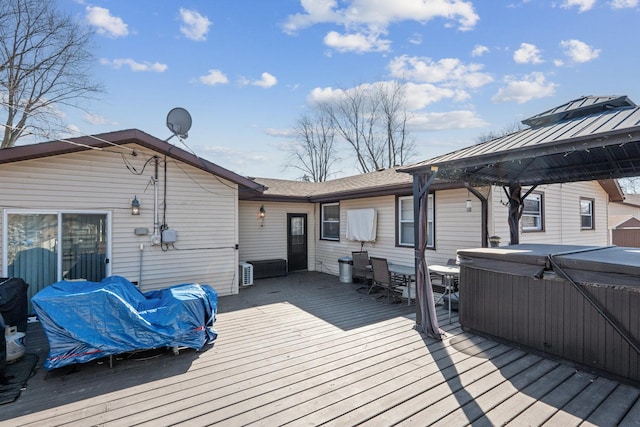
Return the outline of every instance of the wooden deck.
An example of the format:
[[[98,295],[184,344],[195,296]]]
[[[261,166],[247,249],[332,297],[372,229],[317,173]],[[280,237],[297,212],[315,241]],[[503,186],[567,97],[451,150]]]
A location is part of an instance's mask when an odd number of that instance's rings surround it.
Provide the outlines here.
[[[240,295],[220,298],[216,325],[219,335],[215,345],[201,352],[183,350],[177,357],[168,352],[157,355],[141,354],[115,361],[111,369],[106,361],[61,368],[48,373],[41,368],[16,402],[0,406],[0,424],[13,426],[96,425],[120,426],[143,425],[155,426],[179,424],[189,426],[219,424],[227,426],[254,425],[420,425],[473,426],[514,425],[638,425],[640,421],[640,390],[527,352],[461,331],[455,315],[451,324],[443,308],[438,315],[448,336],[441,342],[428,339],[414,330],[415,309],[404,304],[388,304],[357,292],[357,284],[340,284],[337,277],[319,273],[297,273],[287,277],[259,280],[253,287],[242,289]],[[29,325],[28,351],[45,354],[47,341],[39,338],[38,323]]]

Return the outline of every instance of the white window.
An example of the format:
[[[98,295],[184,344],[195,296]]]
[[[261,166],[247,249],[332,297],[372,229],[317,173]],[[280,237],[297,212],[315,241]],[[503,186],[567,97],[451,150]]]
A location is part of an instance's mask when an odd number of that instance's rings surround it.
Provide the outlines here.
[[[543,199],[542,194],[536,193],[531,193],[524,200],[524,207],[521,222],[523,231],[543,231]]]
[[[413,196],[398,197],[398,209],[397,213],[398,225],[398,246],[415,246],[414,221]],[[429,194],[427,204],[427,247],[431,248],[435,248],[434,229],[434,203],[433,194]]]
[[[581,227],[582,230],[590,230],[594,229],[593,211],[594,199],[581,199],[580,202]]]
[[[340,214],[339,203],[331,203],[329,204],[323,204],[321,208],[322,215],[321,230],[321,239],[328,240],[339,240],[340,226]]]

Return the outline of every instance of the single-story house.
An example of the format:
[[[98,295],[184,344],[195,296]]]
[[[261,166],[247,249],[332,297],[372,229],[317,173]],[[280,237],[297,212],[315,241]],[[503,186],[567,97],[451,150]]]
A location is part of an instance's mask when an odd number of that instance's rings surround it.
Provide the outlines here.
[[[267,189],[261,194],[240,195],[239,242],[240,261],[282,259],[288,261],[288,271],[313,270],[339,274],[339,258],[350,255],[352,251],[367,250],[370,255],[385,257],[395,263],[413,265],[414,252],[412,176],[390,169],[317,183],[261,178],[252,178]],[[622,200],[622,192],[616,180],[603,180],[540,186],[527,197],[521,223],[522,243],[545,243],[597,245],[610,244],[607,222],[609,200]],[[501,236],[501,244],[508,244],[509,229],[507,219],[506,198],[501,187],[495,186],[468,188],[463,184],[439,183],[430,188],[428,228],[434,232],[429,236],[427,259],[430,264],[441,264],[456,256],[456,249],[487,246],[490,236]],[[368,210],[374,211],[375,236],[368,240],[359,240],[348,232],[350,219],[362,221],[364,217],[358,215]]]
[[[29,296],[57,280],[83,278],[98,280],[109,275],[120,275],[135,283],[144,291],[185,283],[211,284],[221,295],[238,293],[239,230],[238,221],[238,194],[260,193],[263,189],[261,185],[138,130],[125,130],[100,135],[21,146],[0,150],[0,272],[4,276],[21,277],[30,284]]]

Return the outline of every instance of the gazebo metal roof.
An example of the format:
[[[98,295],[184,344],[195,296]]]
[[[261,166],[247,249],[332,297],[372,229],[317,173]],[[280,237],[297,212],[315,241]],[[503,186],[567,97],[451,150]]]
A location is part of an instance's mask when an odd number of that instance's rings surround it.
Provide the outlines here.
[[[484,184],[507,185],[516,181],[523,186],[566,182],[620,178],[640,175],[640,108],[625,96],[587,96],[569,102],[523,121],[529,128],[447,154],[401,168],[400,171],[415,174],[426,173],[437,168],[437,177],[441,180],[468,182],[472,184]]]

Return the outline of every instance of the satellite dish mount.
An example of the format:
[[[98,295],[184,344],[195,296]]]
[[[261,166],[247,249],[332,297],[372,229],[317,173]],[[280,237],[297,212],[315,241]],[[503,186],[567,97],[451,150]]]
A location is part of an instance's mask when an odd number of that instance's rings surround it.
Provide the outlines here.
[[[188,138],[188,132],[191,128],[192,122],[191,116],[187,110],[183,108],[178,107],[172,109],[167,116],[166,122],[168,129],[174,134],[168,139],[170,139],[174,136],[184,139]]]

